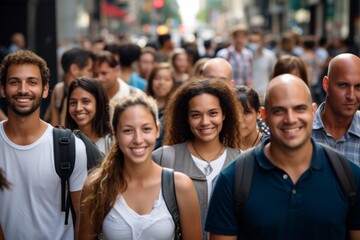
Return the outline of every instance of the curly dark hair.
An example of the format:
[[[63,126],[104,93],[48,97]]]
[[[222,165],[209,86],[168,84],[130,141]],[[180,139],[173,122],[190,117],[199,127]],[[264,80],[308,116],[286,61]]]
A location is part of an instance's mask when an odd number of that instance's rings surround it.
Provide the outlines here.
[[[8,70],[8,68],[12,65],[16,65],[31,64],[36,65],[39,67],[42,80],[42,85],[45,86],[49,81],[50,75],[50,71],[45,60],[33,52],[29,50],[19,50],[17,51],[7,55],[4,59],[1,64],[0,71],[0,77],[1,83],[4,87],[6,84],[6,78]]]
[[[189,81],[178,88],[168,102],[166,111],[165,120],[166,129],[165,130],[164,145],[173,145],[194,139],[194,135],[191,131],[188,120],[189,101],[194,97],[205,93],[210,94],[218,98],[220,103],[220,106],[225,117],[222,130],[221,131],[219,137],[220,142],[229,147],[235,148],[239,148],[241,143],[240,136],[240,121],[242,117],[242,107],[238,102],[234,93],[226,83],[218,79],[204,79],[197,81]]]

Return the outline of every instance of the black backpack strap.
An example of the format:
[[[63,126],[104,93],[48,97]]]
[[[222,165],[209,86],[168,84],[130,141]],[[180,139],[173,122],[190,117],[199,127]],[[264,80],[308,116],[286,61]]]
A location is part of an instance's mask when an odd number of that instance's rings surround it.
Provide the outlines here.
[[[357,194],[356,189],[356,182],[349,162],[345,156],[337,151],[323,144],[321,144],[326,154],[327,155],[337,177],[343,192],[348,199],[349,199],[350,207],[351,208],[355,206]]]
[[[172,169],[167,168],[163,168],[162,173],[162,194],[166,205],[172,217],[175,224],[175,239],[181,239],[180,217],[178,208],[176,195],[174,177],[174,170]]]
[[[53,129],[54,151],[54,155],[55,169],[57,174],[61,180],[61,211],[65,211],[65,224],[68,224],[69,211],[71,202],[70,193],[70,183],[69,179],[73,171],[75,163],[75,138],[70,129],[62,129],[55,127]]]
[[[254,151],[254,147],[241,153],[237,159],[235,165],[234,188],[233,193],[235,214],[236,214],[238,221],[240,221],[241,216],[249,195],[251,187],[253,176],[254,163],[255,159],[253,151]]]
[[[104,155],[99,149],[96,144],[91,141],[84,133],[79,130],[74,130],[73,133],[74,133],[76,137],[80,138],[84,143],[86,148],[87,162],[87,169],[89,170],[96,166],[97,164],[101,162],[104,156]]]

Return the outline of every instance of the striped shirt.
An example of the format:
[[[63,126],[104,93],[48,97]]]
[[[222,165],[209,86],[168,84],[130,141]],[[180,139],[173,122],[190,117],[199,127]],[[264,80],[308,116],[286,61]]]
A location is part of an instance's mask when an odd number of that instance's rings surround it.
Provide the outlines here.
[[[249,49],[245,48],[242,49],[241,52],[237,52],[234,47],[235,46],[230,46],[230,47],[220,50],[217,54],[217,56],[226,60],[231,64],[233,71],[233,79],[235,83],[235,86],[241,86],[243,85],[252,86],[253,80],[253,55],[251,51]]]
[[[315,141],[318,142],[323,143],[342,153],[350,160],[359,166],[360,166],[360,111],[357,111],[354,116],[350,126],[346,133],[342,137],[336,141],[331,135],[331,134],[326,132],[321,117],[321,113],[324,109],[325,105],[324,101],[318,108],[316,114],[315,119],[313,123],[313,131],[312,135]]]

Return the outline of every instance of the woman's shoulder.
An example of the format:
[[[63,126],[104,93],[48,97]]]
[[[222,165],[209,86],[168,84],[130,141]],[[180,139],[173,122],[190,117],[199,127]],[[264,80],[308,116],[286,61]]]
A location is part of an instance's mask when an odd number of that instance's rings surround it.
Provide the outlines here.
[[[193,188],[193,183],[189,176],[188,176],[185,174],[184,173],[175,171],[174,174],[174,178],[175,186],[178,192],[186,193],[188,190]]]

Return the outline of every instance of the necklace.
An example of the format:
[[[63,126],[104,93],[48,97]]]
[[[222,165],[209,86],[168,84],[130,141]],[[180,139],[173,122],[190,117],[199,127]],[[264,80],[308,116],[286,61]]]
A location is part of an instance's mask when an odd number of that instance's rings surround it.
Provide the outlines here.
[[[207,162],[207,166],[205,167],[204,168],[204,172],[206,176],[210,175],[212,173],[213,169],[210,163],[211,160],[207,160],[201,156],[195,147],[192,141],[191,144],[197,155],[203,160]],[[220,154],[224,147],[223,144],[220,149],[216,155],[215,155],[214,159],[216,159]]]
[[[259,137],[260,133],[258,130],[256,138],[251,147],[255,147],[254,146],[256,143]]]

